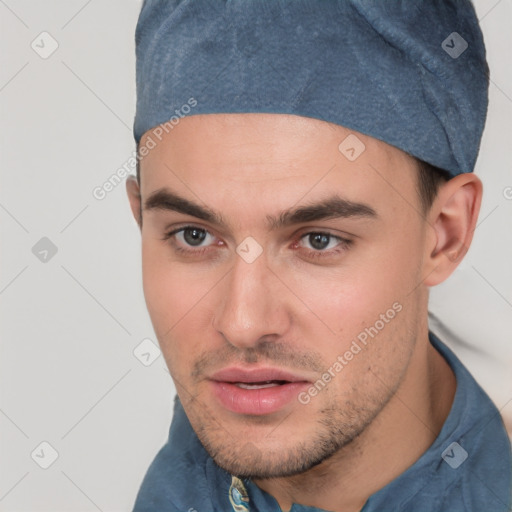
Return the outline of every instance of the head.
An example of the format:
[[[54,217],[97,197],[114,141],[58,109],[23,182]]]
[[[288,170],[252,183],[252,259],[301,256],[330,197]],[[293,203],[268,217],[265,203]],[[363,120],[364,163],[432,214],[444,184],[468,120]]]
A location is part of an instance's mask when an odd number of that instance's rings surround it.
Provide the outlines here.
[[[482,189],[480,180],[470,172],[447,179],[402,150],[373,137],[322,120],[287,114],[196,114],[181,119],[141,161],[139,184],[134,177],[126,182],[131,209],[141,229],[144,291],[148,310],[164,356],[185,411],[201,442],[219,465],[234,474],[265,478],[297,474],[320,463],[367,429],[391,399],[409,371],[417,345],[426,341],[428,289],[442,282],[454,271],[470,245],[480,205]],[[261,373],[261,380],[285,380],[263,385],[256,404],[246,404],[239,386],[218,384],[231,378],[221,372],[235,368],[250,372],[255,368],[271,368],[274,374]],[[352,162],[338,148],[350,133],[363,142],[365,150]],[[286,392],[274,394],[267,385],[286,386]]]

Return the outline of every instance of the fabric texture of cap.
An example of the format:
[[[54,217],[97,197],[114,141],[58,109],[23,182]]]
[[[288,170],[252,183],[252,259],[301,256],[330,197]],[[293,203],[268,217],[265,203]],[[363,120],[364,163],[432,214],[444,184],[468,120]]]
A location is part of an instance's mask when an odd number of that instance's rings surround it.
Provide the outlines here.
[[[471,0],[144,0],[136,29],[136,74],[137,102],[133,133],[137,144],[145,132],[165,123],[166,132],[172,129],[183,116],[212,113],[271,113],[292,114],[324,120],[379,139],[433,165],[446,170],[453,176],[474,170],[487,113],[489,74],[483,38]]]

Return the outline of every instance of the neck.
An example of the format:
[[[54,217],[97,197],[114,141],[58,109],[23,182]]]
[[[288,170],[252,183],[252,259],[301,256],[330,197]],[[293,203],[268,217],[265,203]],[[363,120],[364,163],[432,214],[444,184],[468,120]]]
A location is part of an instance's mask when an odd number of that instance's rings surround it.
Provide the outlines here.
[[[411,466],[430,446],[438,435],[450,411],[456,387],[456,379],[449,365],[431,344],[426,331],[417,344],[405,376],[396,393],[370,425],[359,436],[328,459],[302,474],[291,477],[261,480],[254,480],[259,487],[275,497],[283,511],[288,511],[294,502],[336,512],[359,512],[370,496],[389,483]]]

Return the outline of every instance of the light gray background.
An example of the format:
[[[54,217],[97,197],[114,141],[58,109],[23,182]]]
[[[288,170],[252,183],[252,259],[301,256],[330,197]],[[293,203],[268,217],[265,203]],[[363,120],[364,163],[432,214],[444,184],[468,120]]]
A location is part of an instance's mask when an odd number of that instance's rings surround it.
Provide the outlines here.
[[[135,0],[53,0],[41,1],[0,0],[1,40],[0,80],[1,144],[0,230],[2,238],[0,268],[1,337],[0,356],[0,511],[129,511],[148,465],[167,438],[174,388],[162,357],[142,356],[142,363],[132,352],[144,339],[155,339],[142,296],[139,234],[128,208],[123,182],[100,201],[91,192],[125,164],[135,149],[131,132],[135,102],[134,73],[134,30],[141,3]],[[490,110],[476,172],[484,181],[484,200],[473,246],[458,270],[447,282],[432,291],[431,311],[454,333],[450,335],[434,321],[432,325],[455,350],[506,415],[512,418],[512,69],[510,65],[512,0],[477,0],[476,7],[484,33],[491,70]],[[42,237],[48,237],[59,251],[44,263],[31,250]],[[45,60],[31,48],[32,40],[40,52],[50,49],[50,39],[40,40],[46,30],[60,46]],[[47,470],[39,466],[51,462],[51,449],[40,443],[49,442],[59,456]]]

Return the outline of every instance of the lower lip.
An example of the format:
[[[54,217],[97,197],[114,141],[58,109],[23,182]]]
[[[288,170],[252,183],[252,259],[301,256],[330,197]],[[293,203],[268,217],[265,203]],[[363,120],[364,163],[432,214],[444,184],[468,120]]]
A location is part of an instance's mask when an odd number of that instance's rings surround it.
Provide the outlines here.
[[[292,401],[296,399],[301,390],[305,389],[311,383],[305,382],[292,382],[276,386],[258,389],[249,389],[241,388],[234,384],[227,382],[211,381],[214,393],[224,407],[229,410],[238,414],[255,415],[262,415],[274,413],[280,410]]]

